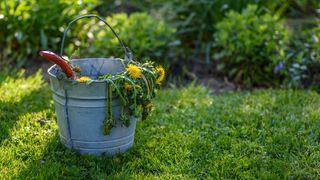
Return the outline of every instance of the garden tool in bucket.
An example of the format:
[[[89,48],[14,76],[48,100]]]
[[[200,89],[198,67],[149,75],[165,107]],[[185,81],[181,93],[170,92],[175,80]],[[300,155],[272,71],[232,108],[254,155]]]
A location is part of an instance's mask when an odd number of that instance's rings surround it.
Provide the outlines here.
[[[98,16],[94,15],[86,15],[77,18],[69,23],[64,33],[61,44],[60,56],[48,51],[41,51],[40,55],[46,59],[55,63],[48,71],[50,78],[50,83],[53,96],[60,137],[61,142],[67,147],[73,149],[78,150],[83,154],[89,154],[100,155],[105,152],[108,156],[123,152],[133,146],[136,123],[136,118],[131,115],[127,118],[126,127],[121,119],[125,110],[123,102],[128,104],[130,99],[125,102],[119,96],[124,94],[123,89],[118,87],[112,87],[117,78],[121,77],[114,77],[118,74],[124,73],[123,81],[126,81],[125,73],[128,63],[132,63],[132,59],[131,51],[123,43],[111,26],[105,20]],[[119,41],[123,48],[125,53],[124,60],[116,58],[94,58],[74,59],[67,61],[62,58],[64,47],[64,42],[67,35],[68,31],[73,23],[80,19],[93,17],[97,18],[110,28],[110,29]],[[109,79],[98,79],[104,75],[108,75]],[[83,84],[83,77],[87,78]],[[110,124],[106,128],[106,122]],[[128,82],[132,81],[127,77]],[[115,91],[120,93],[111,93]],[[75,68],[79,71],[74,70]]]

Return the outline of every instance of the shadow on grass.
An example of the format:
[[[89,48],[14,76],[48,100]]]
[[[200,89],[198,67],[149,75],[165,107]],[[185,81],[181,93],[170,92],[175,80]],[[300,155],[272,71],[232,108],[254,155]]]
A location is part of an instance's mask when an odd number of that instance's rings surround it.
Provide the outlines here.
[[[19,119],[19,116],[30,113],[34,113],[39,112],[50,107],[50,101],[49,103],[50,96],[50,92],[48,87],[47,86],[43,86],[40,88],[35,90],[24,96],[23,96],[21,100],[17,102],[6,102],[0,101],[0,143],[1,145],[2,141],[6,139],[10,133],[11,130],[16,124]]]

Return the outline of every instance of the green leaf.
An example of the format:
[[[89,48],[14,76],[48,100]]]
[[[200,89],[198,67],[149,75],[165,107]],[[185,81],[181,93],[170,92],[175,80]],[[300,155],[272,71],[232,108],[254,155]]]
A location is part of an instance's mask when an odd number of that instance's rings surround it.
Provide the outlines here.
[[[42,48],[47,49],[48,47],[48,40],[46,35],[42,29],[40,31],[40,36],[41,44]]]

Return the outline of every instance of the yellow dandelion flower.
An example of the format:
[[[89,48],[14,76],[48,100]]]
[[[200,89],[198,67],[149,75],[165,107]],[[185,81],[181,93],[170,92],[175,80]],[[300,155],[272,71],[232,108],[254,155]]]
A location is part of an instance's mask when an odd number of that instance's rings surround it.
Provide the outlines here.
[[[83,77],[80,77],[77,81],[81,83],[84,83],[90,80],[91,80],[91,78],[86,76],[81,76]]]
[[[133,89],[132,85],[128,84],[129,83],[125,83],[124,86],[125,91],[131,91]]]
[[[160,85],[163,80],[164,80],[165,76],[165,71],[163,67],[161,66],[159,66],[155,68],[155,73],[156,71],[159,75],[157,79],[156,78],[156,83]]]
[[[135,78],[140,78],[142,74],[141,71],[138,66],[137,66],[130,64],[129,64],[127,68],[127,70],[130,76],[131,77],[137,79]]]

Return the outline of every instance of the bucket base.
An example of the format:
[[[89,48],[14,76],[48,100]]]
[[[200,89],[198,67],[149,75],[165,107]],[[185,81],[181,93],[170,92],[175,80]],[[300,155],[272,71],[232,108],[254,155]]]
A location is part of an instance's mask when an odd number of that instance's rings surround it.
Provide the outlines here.
[[[71,149],[76,150],[80,152],[80,154],[86,154],[100,156],[103,154],[107,155],[108,156],[113,156],[117,154],[122,153],[126,151],[132,147],[134,143],[134,135],[131,140],[125,144],[120,145],[116,147],[97,148],[87,148],[76,146],[72,147],[70,144],[72,143],[67,141],[64,137],[60,136],[60,140],[63,145],[69,149]],[[96,144],[99,142],[89,142],[92,144]],[[75,144],[77,144],[76,140],[74,143]],[[106,143],[108,142],[104,142],[102,143]]]

